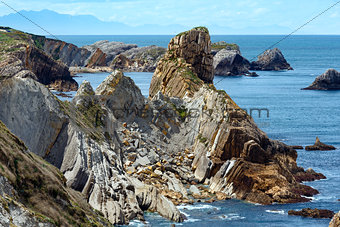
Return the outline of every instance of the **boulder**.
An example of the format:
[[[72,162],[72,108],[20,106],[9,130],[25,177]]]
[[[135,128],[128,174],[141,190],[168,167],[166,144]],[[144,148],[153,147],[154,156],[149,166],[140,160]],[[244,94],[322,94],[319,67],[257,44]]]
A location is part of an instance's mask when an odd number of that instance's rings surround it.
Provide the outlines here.
[[[282,53],[278,48],[274,48],[266,51],[261,55],[259,56],[257,61],[252,62],[250,66],[250,70],[269,71],[294,70],[293,69],[288,62],[287,62]]]
[[[288,215],[300,216],[304,217],[317,218],[324,218],[331,219],[334,215],[335,214],[333,211],[322,209],[316,209],[306,208],[299,211],[292,210],[288,211]]]
[[[321,142],[320,141],[318,137],[317,136],[315,144],[311,146],[307,146],[306,145],[305,150],[309,151],[322,150],[320,151],[336,150],[336,148],[334,146],[325,144]]]
[[[199,189],[194,185],[191,185],[189,189],[189,192],[193,195],[201,195],[201,193]]]
[[[305,88],[302,89],[304,90],[339,90],[340,88],[340,73],[334,69],[329,69],[323,74],[315,79],[315,80],[309,87]]]
[[[339,227],[340,225],[340,212],[336,214],[335,214],[332,219],[329,225],[329,227]]]

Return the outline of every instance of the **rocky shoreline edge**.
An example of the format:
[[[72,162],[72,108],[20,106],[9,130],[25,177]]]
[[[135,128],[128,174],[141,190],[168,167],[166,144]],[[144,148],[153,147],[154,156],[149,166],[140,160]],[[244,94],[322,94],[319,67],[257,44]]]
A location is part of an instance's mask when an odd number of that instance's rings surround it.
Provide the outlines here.
[[[1,220],[6,224],[17,224],[18,220],[31,225],[52,226],[77,224],[89,226],[95,224],[99,226],[126,224],[135,219],[144,221],[144,211],[158,212],[163,217],[176,222],[182,222],[185,218],[175,206],[177,204],[233,198],[261,204],[308,202],[308,197],[318,194],[318,191],[299,182],[320,179],[321,174],[296,166],[297,152],[283,143],[269,139],[256,125],[251,117],[239,108],[225,91],[217,90],[212,83],[214,76],[213,57],[209,32],[205,27],[198,27],[175,36],[170,42],[167,51],[158,62],[150,87],[148,100],[144,97],[131,78],[125,77],[122,71],[116,70],[104,80],[95,91],[86,80],[79,88],[72,102],[58,100],[46,87],[43,77],[35,75],[41,71],[18,68],[19,72],[7,74],[0,79],[0,127],[1,156],[0,161],[0,194]],[[18,65],[25,67],[30,51],[23,45],[8,56],[17,57],[16,53],[22,51],[27,55]],[[197,117],[190,117],[189,110],[198,110]],[[40,51],[35,49],[40,57],[47,57]]]

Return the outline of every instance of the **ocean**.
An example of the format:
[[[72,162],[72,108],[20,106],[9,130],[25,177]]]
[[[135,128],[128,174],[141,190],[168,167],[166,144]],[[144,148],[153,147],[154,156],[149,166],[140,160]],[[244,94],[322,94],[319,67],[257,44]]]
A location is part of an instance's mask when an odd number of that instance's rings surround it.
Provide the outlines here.
[[[316,219],[288,216],[288,210],[294,209],[311,208],[329,209],[338,212],[340,208],[340,171],[339,167],[340,159],[340,91],[308,91],[300,89],[311,84],[317,76],[323,73],[330,68],[340,69],[340,36],[291,36],[275,46],[281,49],[287,60],[295,71],[271,72],[257,72],[260,76],[255,78],[245,77],[224,77],[216,76],[214,81],[217,88],[225,90],[239,106],[249,112],[253,109],[264,109],[260,118],[255,111],[252,115],[259,126],[270,138],[282,141],[289,145],[313,145],[317,135],[322,142],[335,146],[338,150],[332,151],[298,151],[298,165],[306,168],[312,168],[326,175],[327,180],[305,183],[319,190],[320,194],[314,197],[312,202],[306,203],[281,205],[277,204],[266,206],[250,204],[243,201],[233,200],[208,204],[182,205],[178,208],[187,215],[188,220],[175,226],[302,226],[328,226],[329,219]],[[285,36],[238,36],[212,36],[212,42],[225,41],[231,43],[236,43],[240,46],[243,56],[251,60]],[[127,43],[134,43],[140,46],[155,45],[166,47],[172,36],[59,36],[62,40],[73,43],[79,46],[87,45],[100,40],[119,41]],[[126,73],[141,89],[143,94],[147,96],[152,73]],[[75,79],[80,83],[85,79],[91,82],[94,88],[109,74],[101,73],[99,74],[80,74]],[[150,226],[168,226],[172,223],[155,214],[146,213],[146,218]],[[143,224],[134,220],[131,225],[138,226]]]

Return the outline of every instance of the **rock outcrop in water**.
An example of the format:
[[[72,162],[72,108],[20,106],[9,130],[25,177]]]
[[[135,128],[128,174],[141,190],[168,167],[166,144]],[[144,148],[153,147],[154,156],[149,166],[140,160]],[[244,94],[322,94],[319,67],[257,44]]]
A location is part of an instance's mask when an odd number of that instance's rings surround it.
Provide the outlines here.
[[[38,48],[38,43],[32,38],[34,36],[12,29],[7,28],[7,32],[1,31],[3,41],[0,46],[1,51],[2,53],[0,61],[0,77],[2,78],[15,76],[21,73],[25,70],[30,71],[31,73],[30,77],[35,79],[41,83],[48,86],[53,89],[60,91],[72,91],[77,90],[78,86],[77,82],[71,77],[67,66],[60,62],[53,59]]]
[[[293,69],[288,62],[287,62],[282,53],[278,48],[274,48],[266,51],[261,55],[258,58],[258,60],[251,63],[250,70],[269,71],[294,70]]]
[[[194,118],[186,119],[184,127],[191,129],[191,133],[181,139],[191,142],[186,145],[194,157],[191,167],[197,180],[209,184],[209,191],[213,193],[221,192],[234,197],[256,203],[269,204],[274,202],[283,203],[308,201],[303,195],[312,195],[318,192],[307,186],[299,184],[293,176],[298,173],[304,174],[303,169],[297,167],[296,162],[297,155],[296,151],[280,142],[270,140],[255,124],[251,118],[235,104],[225,92],[216,90],[213,85],[204,83],[196,72],[201,71],[184,58],[173,54],[182,51],[182,47],[171,45],[182,40],[182,46],[187,46],[185,37],[182,39],[182,35],[191,34],[191,40],[199,40],[199,36],[204,30],[194,29],[188,32],[178,35],[170,42],[169,48],[164,58],[160,61],[152,80],[149,93],[152,100],[156,98],[160,92],[168,98],[182,98],[181,108],[186,111],[195,110],[199,113]]]
[[[302,211],[298,211],[292,210],[288,211],[289,216],[290,215],[306,217],[315,218],[325,218],[330,219],[334,216],[334,212],[329,210],[321,209],[315,209],[307,208],[305,209],[300,210]]]
[[[309,87],[302,89],[305,90],[339,90],[340,88],[340,73],[334,69],[330,69],[320,76],[316,78],[312,85],[310,85]]]
[[[228,44],[224,42],[220,42],[218,43],[214,43],[212,52],[214,55],[214,59],[213,64],[215,72],[215,75],[226,76],[237,76],[241,75],[252,76],[259,76],[255,73],[249,72],[250,62],[242,56],[239,47],[235,44]]]
[[[318,150],[324,151],[331,150],[336,150],[336,148],[334,146],[325,144],[319,141],[321,140],[317,137],[316,140],[315,144],[311,146],[307,146],[306,145],[305,150],[309,151]]]

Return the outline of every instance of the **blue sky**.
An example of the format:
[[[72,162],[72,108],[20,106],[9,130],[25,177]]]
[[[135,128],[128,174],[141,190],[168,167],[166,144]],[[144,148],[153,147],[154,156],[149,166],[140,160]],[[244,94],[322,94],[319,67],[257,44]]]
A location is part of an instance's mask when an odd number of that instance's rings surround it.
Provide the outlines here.
[[[262,27],[267,26],[287,28],[293,30],[306,22],[333,4],[337,2],[336,0],[209,0],[211,1],[203,0],[105,0],[99,1],[87,0],[2,0],[18,10],[40,10],[47,9],[55,11],[59,13],[75,15],[92,15],[103,21],[112,21],[124,23],[131,26],[138,26],[146,24],[168,25],[175,24],[191,27],[201,25],[208,26],[221,26],[236,29],[245,29],[248,27]],[[340,34],[340,4],[339,4],[300,31],[298,34]],[[0,16],[6,15],[13,12],[0,2]]]

